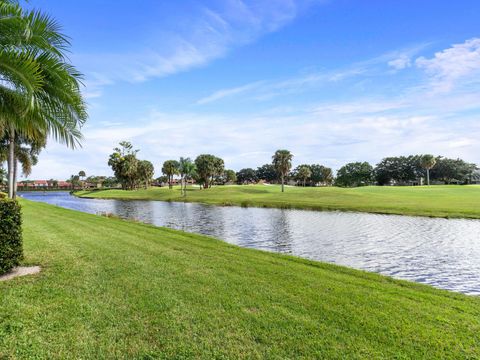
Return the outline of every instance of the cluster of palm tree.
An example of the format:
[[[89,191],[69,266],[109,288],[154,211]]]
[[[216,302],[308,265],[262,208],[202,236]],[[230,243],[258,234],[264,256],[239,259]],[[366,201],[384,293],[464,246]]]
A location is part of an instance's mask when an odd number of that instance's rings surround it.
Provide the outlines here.
[[[70,44],[68,39],[62,32],[57,22],[40,11],[23,9],[15,0],[0,0],[0,164],[7,161],[8,165],[8,196],[14,199],[17,170],[17,162],[21,163],[23,172],[27,175],[37,160],[37,156],[50,137],[73,148],[79,145],[82,138],[80,129],[87,117],[86,106],[81,94],[80,88],[82,75],[70,64],[66,56]]]
[[[190,158],[186,157],[180,157],[179,161],[175,160],[168,160],[164,162],[162,168],[162,172],[167,178],[168,183],[170,189],[172,189],[173,175],[180,175],[181,183],[181,192],[185,197],[187,193],[186,190],[188,181],[196,177],[197,173],[196,172],[197,169],[195,164]]]

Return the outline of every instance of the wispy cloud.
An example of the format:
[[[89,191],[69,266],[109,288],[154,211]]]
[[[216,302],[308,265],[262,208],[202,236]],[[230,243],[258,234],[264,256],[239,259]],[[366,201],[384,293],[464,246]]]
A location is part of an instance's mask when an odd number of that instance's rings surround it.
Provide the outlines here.
[[[269,100],[275,97],[287,94],[306,92],[312,89],[312,88],[348,80],[355,78],[363,78],[379,76],[388,73],[389,68],[400,70],[411,66],[411,58],[430,44],[424,43],[407,48],[388,52],[364,61],[356,62],[346,67],[310,73],[305,75],[295,76],[281,80],[261,80],[229,88],[220,89],[200,99],[196,102],[198,106],[231,97],[247,94],[247,99],[262,100]]]
[[[64,147],[52,144],[41,157],[39,166],[35,168],[32,177],[68,176],[82,168],[90,173],[110,174],[107,164],[108,155],[119,141],[128,139],[141,149],[140,157],[151,160],[158,170],[164,160],[186,156],[194,157],[200,153],[212,153],[224,158],[228,167],[237,170],[243,167],[254,167],[270,161],[270,155],[278,148],[289,148],[295,155],[295,163],[323,163],[336,169],[348,161],[364,160],[375,163],[385,156],[427,152],[452,157],[460,157],[478,164],[480,149],[480,125],[477,118],[480,107],[480,76],[477,61],[479,41],[474,39],[438,52],[430,57],[410,54],[412,67],[396,70],[393,76],[401,76],[404,72],[412,75],[409,81],[401,85],[395,83],[395,93],[387,94],[380,92],[374,94],[376,84],[372,84],[368,93],[359,91],[341,99],[333,95],[327,99],[313,98],[301,103],[283,101],[265,109],[251,109],[247,113],[233,112],[221,114],[196,107],[190,112],[152,112],[131,122],[115,117],[104,119],[105,123],[85,128],[86,142],[82,150],[65,157]],[[394,52],[384,56],[333,71],[288,78],[280,81],[261,81],[215,92],[199,102],[206,104],[226,98],[248,94],[249,100],[271,94],[308,91],[320,83],[338,81],[336,75],[362,78],[368,76],[391,77],[390,61],[400,58],[401,52]],[[424,90],[438,87],[443,90],[432,93]],[[168,134],[168,142],[160,134]],[[450,86],[439,85],[445,82]]]
[[[243,93],[257,88],[262,85],[263,81],[255,82],[241,86],[227,89],[223,89],[215,92],[208,96],[200,99],[196,103],[200,105],[205,104],[231,96]]]
[[[480,38],[474,38],[459,44],[455,44],[451,47],[436,53],[433,58],[419,57],[415,62],[416,66],[421,69],[425,70],[429,78],[429,85],[433,93],[444,92],[448,92],[454,88],[458,81],[463,80],[478,80],[480,75]]]
[[[402,55],[390,61],[389,60],[388,65],[397,70],[401,70],[409,67],[412,65],[410,57],[406,55]]]
[[[248,44],[269,33],[277,31],[297,18],[312,2],[307,0],[264,0],[258,1],[227,0],[218,3],[216,7],[210,7],[202,6],[188,15],[191,18],[183,20],[184,27],[178,24],[174,32],[167,29],[160,29],[158,35],[150,41],[148,48],[137,48],[134,52],[82,54],[74,56],[87,70],[87,76],[95,78],[95,74],[101,73],[106,82],[100,83],[92,81],[93,85],[87,82],[86,94],[91,97],[97,97],[101,95],[101,86],[117,81],[140,82],[157,77],[163,77],[198,67],[204,66],[214,60],[225,56],[231,49]]]

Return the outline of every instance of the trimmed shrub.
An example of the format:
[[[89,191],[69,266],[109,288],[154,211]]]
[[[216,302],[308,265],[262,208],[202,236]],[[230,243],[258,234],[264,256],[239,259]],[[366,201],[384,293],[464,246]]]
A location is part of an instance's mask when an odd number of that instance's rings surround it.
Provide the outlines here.
[[[0,199],[0,275],[9,271],[14,267],[18,265],[23,258],[22,233],[21,228],[21,209],[19,204],[14,200]]]

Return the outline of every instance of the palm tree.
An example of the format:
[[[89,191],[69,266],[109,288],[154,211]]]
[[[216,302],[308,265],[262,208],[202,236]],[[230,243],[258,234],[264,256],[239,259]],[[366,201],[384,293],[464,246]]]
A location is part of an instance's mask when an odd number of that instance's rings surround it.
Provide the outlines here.
[[[172,185],[173,177],[174,175],[178,174],[179,168],[179,162],[175,160],[168,160],[164,162],[162,169],[162,173],[168,177],[169,187],[169,189],[172,189]]]
[[[71,147],[76,147],[81,139],[80,127],[87,118],[86,108],[80,92],[80,84],[81,74],[67,62],[64,53],[69,45],[68,40],[62,35],[56,22],[47,16],[37,11],[23,11],[15,1],[0,0],[0,77],[4,80],[0,84],[0,137],[8,135],[8,162],[9,196],[14,198],[14,185],[16,181],[14,168],[16,136],[22,136],[33,141],[37,133],[46,138],[47,134]]]
[[[181,157],[179,163],[179,171],[181,178],[181,187],[183,195],[186,196],[187,186],[187,181],[193,177],[195,173],[196,169],[196,167],[193,161],[189,158],[185,158]]]
[[[21,166],[23,175],[28,177],[31,173],[32,167],[38,163],[38,156],[43,148],[46,146],[46,137],[40,133],[32,137],[31,139],[21,135],[17,136],[14,143],[14,156],[13,169],[14,179],[17,179],[18,169],[18,162]],[[8,137],[3,137],[5,138],[0,140],[0,163],[8,159],[9,151]],[[16,197],[17,189],[17,184],[15,180],[13,191],[13,197]]]
[[[284,192],[284,182],[285,178],[291,170],[292,164],[293,155],[287,150],[277,150],[273,156],[273,164],[277,172],[281,178],[281,191]]]
[[[322,167],[321,172],[323,183],[326,185],[331,185],[333,182],[333,173],[331,168],[326,167]]]
[[[427,185],[430,185],[430,176],[429,171],[435,166],[436,162],[435,156],[428,154],[421,156],[421,165],[425,170],[426,168],[427,180]]]
[[[86,175],[85,171],[81,170],[82,171],[79,171],[78,175],[82,185],[82,187],[84,190],[86,186],[85,181]]]
[[[298,171],[297,175],[299,179],[301,179],[303,182],[303,187],[307,186],[306,185],[306,180],[310,178],[312,174],[312,172],[309,166],[304,165],[299,168]]]

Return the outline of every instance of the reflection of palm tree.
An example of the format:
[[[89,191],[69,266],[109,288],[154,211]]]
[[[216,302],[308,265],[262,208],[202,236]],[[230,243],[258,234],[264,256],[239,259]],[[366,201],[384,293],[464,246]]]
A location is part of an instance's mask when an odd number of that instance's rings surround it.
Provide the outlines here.
[[[278,210],[274,213],[272,212],[267,216],[271,216],[272,226],[272,236],[271,240],[273,249],[278,252],[283,253],[292,253],[292,236],[289,221],[288,210]]]
[[[273,157],[273,164],[281,178],[281,191],[284,192],[284,182],[285,178],[289,173],[292,166],[291,162],[293,158],[293,154],[292,154],[287,150],[277,150]]]
[[[16,137],[20,135],[33,141],[37,139],[35,134],[41,133],[43,138],[48,134],[72,147],[76,146],[81,138],[79,127],[87,118],[86,109],[79,88],[79,79],[81,75],[65,60],[64,51],[69,45],[68,41],[58,30],[58,24],[47,16],[35,11],[24,12],[19,5],[13,2],[2,2],[0,17],[0,77],[7,83],[0,86],[0,99],[2,103],[0,122],[0,137],[7,136],[8,150],[9,197],[14,197],[14,185],[16,181],[14,172]]]
[[[426,154],[428,155],[423,155],[421,158],[421,165],[425,170],[426,168],[427,178],[427,185],[430,185],[430,175],[429,173],[430,169],[434,167],[436,163],[436,160],[434,156],[432,155]]]

